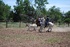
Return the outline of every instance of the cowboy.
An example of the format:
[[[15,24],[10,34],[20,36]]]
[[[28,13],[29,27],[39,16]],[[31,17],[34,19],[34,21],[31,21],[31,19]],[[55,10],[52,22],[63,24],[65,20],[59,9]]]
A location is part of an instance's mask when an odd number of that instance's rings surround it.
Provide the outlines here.
[[[50,19],[48,15],[45,21],[45,27],[46,27],[50,24],[48,24],[50,21]]]

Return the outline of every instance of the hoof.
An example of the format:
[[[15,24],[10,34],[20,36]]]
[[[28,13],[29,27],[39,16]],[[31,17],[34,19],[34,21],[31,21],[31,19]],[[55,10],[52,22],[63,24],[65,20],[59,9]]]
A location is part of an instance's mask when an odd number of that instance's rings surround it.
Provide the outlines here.
[[[40,33],[43,33],[41,32],[43,31],[39,30]]]
[[[52,32],[48,30],[47,30],[46,32]]]

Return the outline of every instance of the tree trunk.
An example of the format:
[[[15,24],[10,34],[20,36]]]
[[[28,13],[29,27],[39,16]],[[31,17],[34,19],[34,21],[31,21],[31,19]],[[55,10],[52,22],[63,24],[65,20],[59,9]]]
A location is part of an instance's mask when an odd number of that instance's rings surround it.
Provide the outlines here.
[[[8,20],[6,20],[6,28],[8,28]]]
[[[21,26],[21,20],[19,23],[19,29]]]
[[[61,25],[59,21],[59,27]]]
[[[68,22],[68,26],[69,28],[69,24]]]

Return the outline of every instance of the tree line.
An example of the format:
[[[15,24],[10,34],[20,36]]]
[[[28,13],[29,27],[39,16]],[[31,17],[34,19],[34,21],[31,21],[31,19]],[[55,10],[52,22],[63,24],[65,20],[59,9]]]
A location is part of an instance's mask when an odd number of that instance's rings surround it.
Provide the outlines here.
[[[48,0],[34,0],[34,4],[33,4],[28,0],[16,0],[16,5],[14,5],[14,9],[12,11],[11,5],[10,7],[7,3],[6,5],[2,0],[0,0],[0,21],[3,22],[4,21],[5,23],[5,20],[7,25],[8,21],[19,22],[19,21],[22,22],[20,21],[26,22],[30,22],[30,19],[33,18],[37,19],[38,18],[42,16],[44,17],[49,16],[50,17],[52,21],[56,23],[57,22],[59,22],[59,25],[62,21],[64,24],[64,22],[68,24],[69,26],[70,20],[70,9],[69,11],[65,13],[61,12],[60,8],[59,8],[55,6],[51,6],[53,7],[49,8],[49,10],[47,10],[46,5],[50,3],[46,1]]]

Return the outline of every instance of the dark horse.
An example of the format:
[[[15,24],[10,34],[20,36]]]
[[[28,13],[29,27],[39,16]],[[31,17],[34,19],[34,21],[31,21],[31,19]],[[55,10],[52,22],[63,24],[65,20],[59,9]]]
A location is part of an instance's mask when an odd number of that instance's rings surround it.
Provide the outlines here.
[[[36,19],[36,22],[37,26],[40,26],[40,22],[39,19]]]

